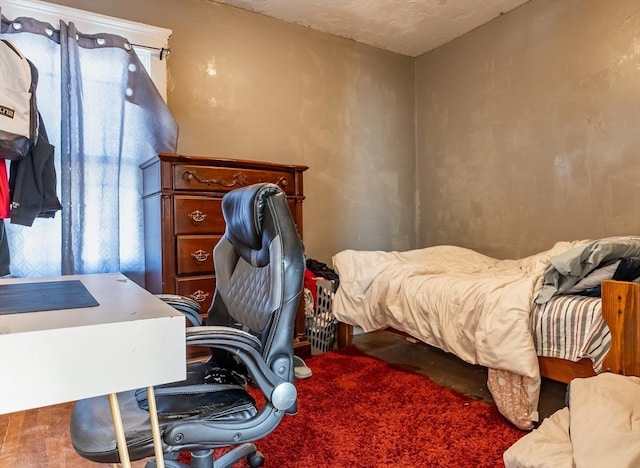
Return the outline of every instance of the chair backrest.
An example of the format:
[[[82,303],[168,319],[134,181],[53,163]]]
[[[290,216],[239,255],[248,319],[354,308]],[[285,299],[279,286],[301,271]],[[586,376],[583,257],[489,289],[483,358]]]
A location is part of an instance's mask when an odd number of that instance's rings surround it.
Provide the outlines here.
[[[258,337],[263,345],[262,353],[266,360],[270,356],[292,353],[293,327],[302,290],[305,265],[304,248],[290,212],[285,193],[275,184],[261,183],[233,190],[223,196],[222,209],[226,225],[225,235],[213,250],[216,276],[216,289],[214,299],[208,313],[207,325],[227,325],[238,326]]]

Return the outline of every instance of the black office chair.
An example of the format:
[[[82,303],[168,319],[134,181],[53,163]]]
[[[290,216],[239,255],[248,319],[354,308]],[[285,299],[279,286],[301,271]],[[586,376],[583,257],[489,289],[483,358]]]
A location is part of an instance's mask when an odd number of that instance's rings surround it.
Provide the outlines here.
[[[285,413],[296,413],[292,340],[294,321],[302,289],[305,264],[304,249],[291,216],[285,194],[275,184],[258,184],[231,191],[223,197],[222,208],[227,227],[224,236],[214,249],[216,289],[206,326],[188,327],[186,335],[187,345],[211,347],[211,358],[206,361],[188,364],[186,381],[154,387],[166,467],[187,467],[177,461],[180,451],[191,451],[191,466],[195,468],[227,467],[246,456],[250,466],[262,466],[262,455],[251,442],[263,438],[277,427]],[[75,450],[83,457],[97,462],[118,463],[119,459],[109,405],[106,396],[79,401],[74,408],[71,421],[71,437]],[[136,461],[154,454],[145,389],[120,393],[118,397],[131,459]],[[160,295],[198,325],[197,303],[176,296]],[[246,389],[247,384],[255,386],[265,397],[265,404],[259,407]],[[213,449],[231,446],[232,450],[214,460]],[[156,466],[152,460],[146,467]]]

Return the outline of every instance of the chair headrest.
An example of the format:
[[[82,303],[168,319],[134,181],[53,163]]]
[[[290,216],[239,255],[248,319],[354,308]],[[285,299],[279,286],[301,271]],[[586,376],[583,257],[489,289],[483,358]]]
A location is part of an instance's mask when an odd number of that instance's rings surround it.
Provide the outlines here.
[[[227,193],[222,199],[222,209],[226,224],[226,230],[225,234],[233,244],[241,243],[244,247],[254,250],[260,250],[263,244],[262,235],[264,208],[268,198],[283,191],[277,185],[269,183],[261,183],[233,190]],[[241,247],[236,244],[236,248]]]

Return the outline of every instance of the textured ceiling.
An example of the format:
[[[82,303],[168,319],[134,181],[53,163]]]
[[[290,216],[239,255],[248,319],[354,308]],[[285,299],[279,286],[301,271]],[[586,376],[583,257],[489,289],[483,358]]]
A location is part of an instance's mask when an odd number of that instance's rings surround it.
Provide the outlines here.
[[[252,11],[293,23],[304,25],[320,31],[337,35],[405,55],[416,57],[465,33],[524,3],[529,0],[213,0],[221,3]]]

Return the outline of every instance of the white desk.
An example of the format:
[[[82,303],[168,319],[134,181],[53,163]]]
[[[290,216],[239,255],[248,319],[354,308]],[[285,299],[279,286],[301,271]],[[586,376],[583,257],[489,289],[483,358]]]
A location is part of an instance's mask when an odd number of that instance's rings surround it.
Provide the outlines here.
[[[186,377],[185,320],[182,314],[120,274],[95,274],[23,279],[0,279],[0,285],[32,282],[80,280],[100,305],[93,307],[0,315],[0,414],[26,410],[71,401],[182,380]],[[123,464],[128,466],[128,453],[122,451],[122,437],[118,446]],[[116,404],[114,419],[117,434],[123,427],[118,427],[119,411]],[[114,396],[110,396],[111,404],[118,403]],[[157,432],[157,420],[153,432]],[[156,412],[151,412],[153,421]]]

